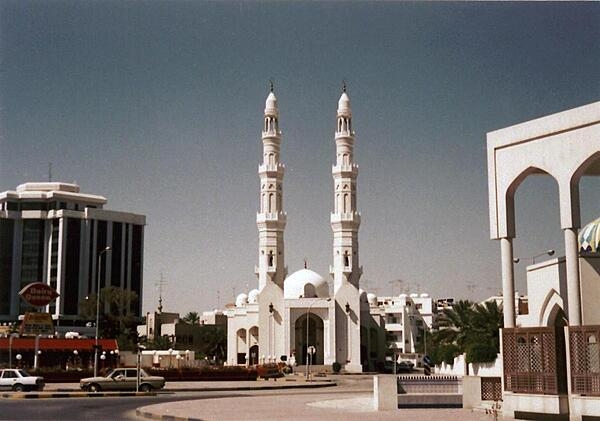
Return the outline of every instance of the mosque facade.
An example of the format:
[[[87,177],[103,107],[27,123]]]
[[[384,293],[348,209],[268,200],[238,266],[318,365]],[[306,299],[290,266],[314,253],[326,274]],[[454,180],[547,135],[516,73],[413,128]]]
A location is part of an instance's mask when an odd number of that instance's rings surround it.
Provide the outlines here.
[[[284,235],[286,219],[282,198],[283,192],[284,165],[281,160],[282,133],[279,128],[279,113],[277,101],[272,88],[266,100],[262,133],[263,155],[258,170],[260,181],[260,207],[256,218],[259,235],[258,262],[255,271],[258,278],[258,288],[237,296],[235,306],[228,310],[228,364],[247,365],[284,360],[293,356],[298,364],[305,364],[309,358],[312,365],[330,365],[338,361],[346,372],[361,372],[364,367],[384,359],[385,336],[378,320],[373,320],[369,308],[377,305],[376,297],[361,290],[360,283],[362,268],[359,263],[358,231],[360,224],[360,214],[357,209],[357,188],[358,166],[354,160],[355,133],[352,127],[352,114],[350,100],[345,86],[338,102],[335,135],[335,162],[332,168],[334,207],[330,217],[333,237],[331,273],[332,289],[324,277],[306,267],[288,275],[285,263]]]

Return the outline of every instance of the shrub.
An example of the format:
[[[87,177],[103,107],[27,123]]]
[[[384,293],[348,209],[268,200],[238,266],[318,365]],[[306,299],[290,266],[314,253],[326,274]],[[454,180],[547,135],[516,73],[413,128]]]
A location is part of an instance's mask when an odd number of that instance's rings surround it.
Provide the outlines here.
[[[332,364],[332,369],[335,374],[339,373],[341,369],[341,364],[337,361]]]
[[[444,344],[438,346],[431,355],[433,364],[440,364],[445,361],[448,364],[453,364],[456,356],[460,355],[460,350],[458,346],[453,344]]]
[[[483,363],[492,362],[496,360],[497,356],[497,349],[492,343],[488,343],[471,344],[467,349],[466,355],[466,359],[467,363]]]

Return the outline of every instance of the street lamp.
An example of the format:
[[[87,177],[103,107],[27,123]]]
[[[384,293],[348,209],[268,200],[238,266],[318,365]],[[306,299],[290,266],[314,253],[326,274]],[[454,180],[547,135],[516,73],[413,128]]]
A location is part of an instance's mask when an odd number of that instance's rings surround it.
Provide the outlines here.
[[[313,301],[312,301],[307,310],[306,321],[306,341],[305,345],[306,349],[306,380],[308,381],[310,373],[309,354],[308,350],[309,350],[308,342],[309,340],[309,319],[310,311],[313,305],[317,302],[321,300],[323,300],[329,302],[331,301],[331,298],[317,298]]]
[[[17,337],[18,335],[14,333],[11,333],[9,337],[9,368],[12,368],[12,346],[13,338]]]
[[[532,264],[535,264],[535,259],[546,255],[550,256],[554,255],[555,251],[556,250],[550,249],[544,252],[533,256],[527,257],[523,257],[523,259],[530,259],[532,260]],[[521,259],[522,258],[517,257],[513,259],[514,264],[515,263],[519,263]]]
[[[96,320],[94,356],[94,377],[97,377],[98,355],[99,324],[100,293],[100,287],[101,259],[102,255],[106,253],[111,250],[111,247],[107,246],[98,254],[97,265],[96,293]]]

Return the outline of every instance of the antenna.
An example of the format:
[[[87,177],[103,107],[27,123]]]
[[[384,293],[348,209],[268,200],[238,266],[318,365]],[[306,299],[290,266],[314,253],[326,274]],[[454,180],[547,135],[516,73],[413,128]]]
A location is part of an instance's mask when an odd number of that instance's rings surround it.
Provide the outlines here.
[[[50,161],[48,164],[48,182],[51,182],[52,180],[52,164]]]
[[[163,307],[162,304],[162,297],[163,291],[166,286],[167,282],[164,278],[162,272],[160,272],[160,277],[159,281],[155,284],[158,289],[159,295],[158,303],[159,303],[158,307],[158,311],[161,312]]]

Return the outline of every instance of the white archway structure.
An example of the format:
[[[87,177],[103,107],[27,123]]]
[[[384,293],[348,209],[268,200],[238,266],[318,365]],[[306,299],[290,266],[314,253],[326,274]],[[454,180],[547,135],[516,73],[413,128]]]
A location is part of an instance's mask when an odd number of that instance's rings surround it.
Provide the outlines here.
[[[561,228],[564,232],[567,282],[566,312],[571,326],[582,325],[577,234],[580,224],[579,180],[584,175],[600,175],[600,101],[584,106],[488,133],[487,138],[490,232],[492,239],[500,240],[501,248],[504,313],[504,326],[510,328],[515,326],[515,315],[514,301],[513,239],[515,235],[515,218],[514,195],[521,182],[530,174],[546,174],[554,178],[558,185]]]

